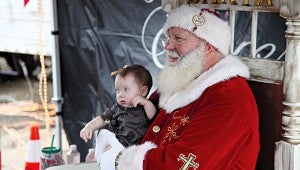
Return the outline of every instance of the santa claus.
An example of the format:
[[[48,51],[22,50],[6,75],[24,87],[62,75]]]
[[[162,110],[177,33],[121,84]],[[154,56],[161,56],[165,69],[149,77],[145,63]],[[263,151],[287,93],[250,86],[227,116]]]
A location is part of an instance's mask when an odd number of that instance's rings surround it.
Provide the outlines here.
[[[255,169],[259,148],[258,111],[255,100],[246,80],[249,76],[248,68],[239,60],[228,54],[231,42],[231,32],[228,23],[220,18],[216,12],[189,6],[182,6],[170,12],[164,26],[164,30],[168,38],[165,48],[167,50],[166,63],[158,78],[158,90],[150,98],[157,101],[160,109],[156,117],[140,145],[136,145],[123,149],[112,149],[103,155],[100,164],[116,165],[116,169],[125,170],[159,170],[168,169],[172,170],[205,169],[243,169],[247,170]]]

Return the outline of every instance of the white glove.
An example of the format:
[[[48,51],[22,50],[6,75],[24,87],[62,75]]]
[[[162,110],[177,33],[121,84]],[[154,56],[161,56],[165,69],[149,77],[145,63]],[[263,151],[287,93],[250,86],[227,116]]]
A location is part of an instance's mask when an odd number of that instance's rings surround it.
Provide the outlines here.
[[[97,163],[100,164],[100,169],[103,170],[115,170],[115,159],[116,157],[119,153],[120,152],[124,150],[124,146],[118,141],[114,133],[111,132],[105,129],[101,129],[103,130],[100,130],[99,134],[96,139],[96,153],[95,155],[97,159]],[[107,151],[105,151],[106,146],[111,146],[111,148]]]

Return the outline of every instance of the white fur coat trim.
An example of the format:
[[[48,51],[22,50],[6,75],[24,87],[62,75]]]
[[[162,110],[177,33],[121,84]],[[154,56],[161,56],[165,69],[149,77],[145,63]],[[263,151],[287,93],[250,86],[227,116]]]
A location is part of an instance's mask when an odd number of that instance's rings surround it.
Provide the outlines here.
[[[173,94],[161,94],[159,102],[159,107],[165,109],[168,114],[176,109],[177,109],[185,106],[194,101],[201,96],[204,90],[209,87],[219,82],[238,76],[249,78],[249,71],[247,66],[238,59],[232,56],[228,55],[221,60],[211,68],[203,73],[196,79],[192,81],[189,85]]]
[[[117,169],[122,170],[142,170],[143,168],[143,161],[145,157],[147,151],[149,150],[157,147],[158,146],[151,142],[145,142],[144,144],[138,145],[134,145],[129,147],[122,151],[122,153],[118,160],[118,165]]]

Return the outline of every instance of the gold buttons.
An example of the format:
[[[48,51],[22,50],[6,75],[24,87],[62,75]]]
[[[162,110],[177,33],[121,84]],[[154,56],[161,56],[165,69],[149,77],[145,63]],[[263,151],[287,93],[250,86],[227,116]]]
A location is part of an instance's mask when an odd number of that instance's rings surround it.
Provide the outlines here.
[[[156,125],[154,127],[153,125],[153,129],[152,127],[153,132],[158,133],[160,131],[160,127]]]

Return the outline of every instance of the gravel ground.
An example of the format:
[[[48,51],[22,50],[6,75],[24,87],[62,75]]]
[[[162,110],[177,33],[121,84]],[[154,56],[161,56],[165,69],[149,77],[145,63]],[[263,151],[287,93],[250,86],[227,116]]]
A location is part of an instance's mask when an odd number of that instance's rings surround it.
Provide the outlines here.
[[[48,109],[50,117],[46,122],[44,107],[41,104],[39,94],[38,96],[39,82],[37,79],[29,79],[31,82],[26,81],[25,78],[19,77],[13,77],[7,78],[2,76],[0,80],[0,136],[1,134],[0,143],[2,170],[23,170],[24,168],[27,151],[27,144],[29,140],[30,132],[30,127],[34,124],[39,125],[40,129],[39,130],[42,147],[46,146],[50,146],[51,136],[56,134],[55,123],[55,108],[53,104],[51,104],[52,90],[52,86],[51,82],[48,82]],[[65,158],[65,154],[68,149],[68,144],[63,129],[62,131],[62,150],[64,160]],[[53,145],[57,146],[57,140]]]

